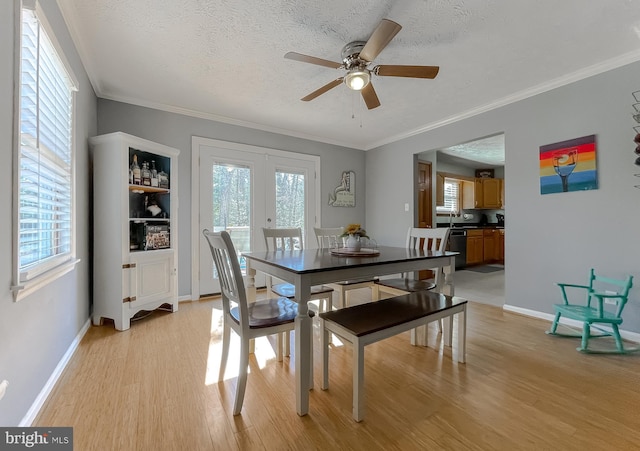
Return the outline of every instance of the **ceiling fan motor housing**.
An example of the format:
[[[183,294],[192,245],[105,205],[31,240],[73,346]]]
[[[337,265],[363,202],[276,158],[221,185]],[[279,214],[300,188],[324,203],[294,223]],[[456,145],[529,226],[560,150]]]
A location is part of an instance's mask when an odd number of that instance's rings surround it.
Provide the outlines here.
[[[355,68],[359,68],[364,69],[369,62],[360,59],[359,56],[360,53],[366,44],[366,41],[354,41],[345,45],[342,50],[341,54],[345,69],[349,70]]]

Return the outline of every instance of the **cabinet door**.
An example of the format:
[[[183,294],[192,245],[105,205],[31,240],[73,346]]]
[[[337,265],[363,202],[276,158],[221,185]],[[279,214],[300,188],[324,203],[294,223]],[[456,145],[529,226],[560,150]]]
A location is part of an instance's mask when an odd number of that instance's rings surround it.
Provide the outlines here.
[[[483,189],[482,187],[483,197],[483,208],[501,208],[502,204],[501,199],[501,179],[483,179],[482,181]]]
[[[495,237],[494,230],[485,230],[483,238],[483,263],[493,263],[496,259],[496,247],[497,243]]]
[[[131,298],[130,308],[138,310],[143,308],[150,310],[156,308],[163,303],[171,303],[176,296],[175,291],[175,282],[174,251],[157,251],[143,252],[131,254],[131,263],[132,269],[130,282],[131,286],[130,292]]]
[[[483,262],[483,238],[481,230],[474,230],[468,231],[467,240],[467,264],[470,265],[478,264]]]
[[[444,180],[445,178],[443,174],[437,172],[436,177],[436,206],[444,206]]]
[[[484,208],[484,202],[483,183],[483,179],[475,179],[475,188],[474,192],[475,202],[475,208]]]

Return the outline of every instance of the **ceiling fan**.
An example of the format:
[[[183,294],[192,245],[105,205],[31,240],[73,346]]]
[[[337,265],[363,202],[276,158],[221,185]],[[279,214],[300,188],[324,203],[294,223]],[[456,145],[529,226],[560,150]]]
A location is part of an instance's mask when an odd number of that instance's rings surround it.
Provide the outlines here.
[[[383,19],[370,37],[368,41],[354,41],[345,45],[342,50],[342,64],[327,60],[294,52],[287,52],[284,57],[289,59],[347,71],[347,74],[332,81],[301,99],[303,102],[312,100],[344,82],[350,89],[361,92],[364,101],[369,109],[373,109],[381,105],[371,82],[371,74],[379,76],[387,76],[434,79],[439,71],[439,66],[393,65],[378,65],[372,68],[368,67],[371,63],[389,43],[401,29],[401,25],[388,19]]]

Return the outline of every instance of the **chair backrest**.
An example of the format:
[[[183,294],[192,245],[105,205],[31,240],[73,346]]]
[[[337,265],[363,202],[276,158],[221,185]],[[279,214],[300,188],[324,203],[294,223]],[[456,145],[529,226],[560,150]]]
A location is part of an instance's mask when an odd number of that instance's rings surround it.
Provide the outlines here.
[[[314,230],[316,237],[319,249],[332,248],[337,247],[341,247],[343,240],[341,236],[345,230],[341,227],[327,228],[319,228],[315,227]]]
[[[587,305],[591,307],[591,300],[599,295],[603,295],[605,300],[607,295],[616,295],[620,296],[608,298],[616,307],[615,315],[621,318],[622,311],[628,299],[628,294],[632,286],[633,276],[629,275],[624,279],[615,279],[595,274],[593,267],[590,271],[589,282],[589,288]],[[599,311],[599,315],[603,315],[603,311]],[[594,307],[599,308],[599,306]]]
[[[217,233],[204,229],[203,234],[209,245],[214,263],[219,276],[223,306],[223,311],[225,315],[229,315],[231,307],[230,302],[237,304],[240,314],[240,325],[243,331],[248,330],[249,325],[248,320],[248,306],[246,292],[244,284],[237,254],[228,232],[224,231]]]
[[[412,249],[421,250],[444,251],[446,248],[449,237],[450,228],[414,228],[412,227],[408,229],[406,244],[406,247]]]
[[[301,228],[262,228],[266,247],[268,251],[299,250],[303,250],[303,240]]]
[[[450,228],[417,228],[409,227],[407,234],[406,247],[410,249],[420,250],[445,251],[449,237]],[[435,284],[439,285],[440,281],[443,277],[443,267],[432,270],[435,272]]]

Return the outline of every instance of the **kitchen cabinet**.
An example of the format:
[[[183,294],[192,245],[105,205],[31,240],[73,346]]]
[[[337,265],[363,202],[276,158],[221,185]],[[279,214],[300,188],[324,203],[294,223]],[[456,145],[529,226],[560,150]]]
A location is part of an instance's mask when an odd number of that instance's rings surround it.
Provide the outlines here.
[[[92,149],[93,169],[93,207],[94,211],[93,254],[93,289],[94,297],[92,319],[93,325],[100,325],[105,318],[113,320],[116,330],[129,330],[131,319],[141,312],[151,311],[161,307],[174,312],[178,310],[177,286],[177,271],[178,201],[177,164],[178,150],[122,133],[118,132],[91,138],[89,142]]]
[[[467,255],[467,265],[474,265],[483,263],[484,259],[483,229],[477,229],[475,230],[467,230],[467,250],[466,248]]]
[[[436,206],[444,206],[444,189],[445,175],[439,172],[436,175]]]
[[[503,206],[502,197],[502,179],[492,178],[475,178],[475,208],[499,209]]]
[[[505,258],[504,237],[504,229],[499,229],[498,232],[498,255],[499,263],[504,264]]]
[[[498,229],[483,229],[483,263],[493,263],[499,260],[499,233]]]

